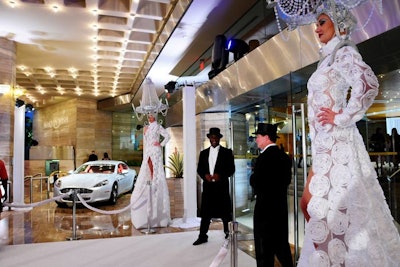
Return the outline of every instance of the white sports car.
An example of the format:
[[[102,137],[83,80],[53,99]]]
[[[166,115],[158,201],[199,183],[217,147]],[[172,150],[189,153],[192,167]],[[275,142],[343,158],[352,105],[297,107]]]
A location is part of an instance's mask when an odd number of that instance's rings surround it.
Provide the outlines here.
[[[129,168],[127,164],[122,161],[108,160],[97,161],[91,161],[83,164],[70,174],[57,179],[54,184],[54,196],[58,196],[62,194],[67,193],[71,190],[76,190],[86,202],[90,203],[106,201],[112,204],[116,203],[118,196],[125,193],[134,191],[133,190],[136,178],[136,171]],[[56,202],[59,206],[65,206],[65,204],[73,202],[73,195],[69,195]],[[79,198],[75,203],[80,203]]]

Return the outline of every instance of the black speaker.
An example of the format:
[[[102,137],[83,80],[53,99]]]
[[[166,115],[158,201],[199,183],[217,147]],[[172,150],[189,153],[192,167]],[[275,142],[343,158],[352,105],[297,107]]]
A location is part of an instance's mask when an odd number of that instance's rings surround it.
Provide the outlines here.
[[[228,62],[229,58],[229,53],[226,49],[226,44],[227,40],[225,36],[223,35],[217,35],[215,38],[212,51],[212,69],[217,71],[215,72],[218,73],[223,70],[224,70]]]

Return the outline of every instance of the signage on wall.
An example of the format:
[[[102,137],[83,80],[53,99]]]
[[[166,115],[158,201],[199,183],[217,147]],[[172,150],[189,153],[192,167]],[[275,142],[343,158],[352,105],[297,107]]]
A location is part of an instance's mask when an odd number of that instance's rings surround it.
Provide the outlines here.
[[[67,125],[69,122],[69,120],[67,116],[63,116],[63,117],[54,118],[44,122],[44,129],[57,129],[61,127],[63,125]]]
[[[44,116],[43,123],[43,129],[49,129],[56,130],[63,127],[63,126],[67,126],[69,123],[69,114],[63,110],[54,110],[51,112],[46,112]]]

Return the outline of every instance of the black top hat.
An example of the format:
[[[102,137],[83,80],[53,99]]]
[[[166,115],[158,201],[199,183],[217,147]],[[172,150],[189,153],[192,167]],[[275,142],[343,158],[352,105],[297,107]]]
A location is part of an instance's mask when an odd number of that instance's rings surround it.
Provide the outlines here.
[[[215,127],[209,129],[209,134],[208,132],[207,136],[209,139],[210,135],[215,135],[219,137],[220,138],[224,137],[223,136],[220,132],[220,129]]]
[[[264,136],[267,135],[271,138],[276,137],[274,138],[279,138],[279,136],[277,134],[277,125],[275,125],[267,123],[258,123],[257,131],[254,133],[252,134],[259,134]]]

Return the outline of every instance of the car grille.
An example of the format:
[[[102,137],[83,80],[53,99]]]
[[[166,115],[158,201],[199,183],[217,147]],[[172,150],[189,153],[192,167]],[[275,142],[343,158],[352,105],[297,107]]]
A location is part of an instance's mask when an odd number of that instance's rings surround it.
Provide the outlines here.
[[[63,188],[65,189],[61,189],[61,193],[68,193],[71,189],[72,191],[76,190],[77,192],[77,193],[81,194],[86,193],[91,193],[94,191],[89,189],[83,188]]]
[[[78,192],[76,193],[82,194],[87,193],[85,194],[91,193],[94,191],[89,189],[83,188],[65,188],[61,190],[61,193],[67,193],[71,190],[75,190]],[[74,201],[74,194],[72,194],[67,196],[66,196],[62,198],[64,202],[72,202]],[[82,196],[85,201],[89,201],[90,199],[91,198],[86,196]],[[81,202],[77,199],[75,199],[76,202],[80,203]]]

